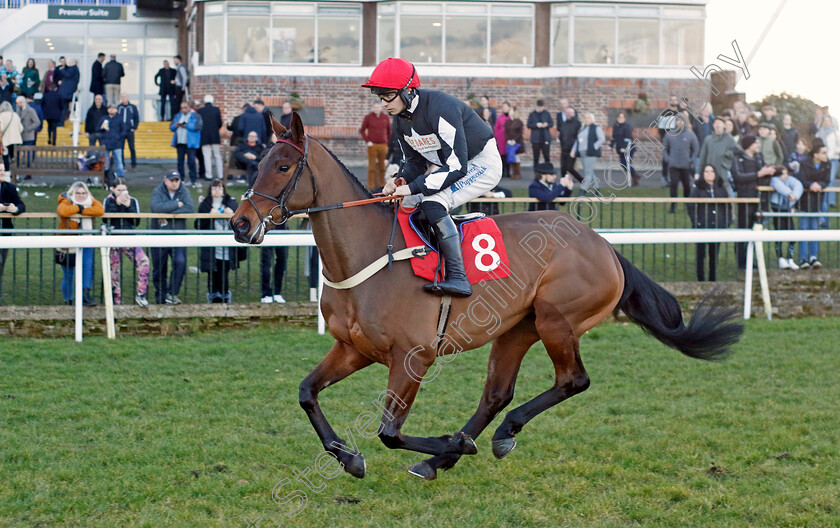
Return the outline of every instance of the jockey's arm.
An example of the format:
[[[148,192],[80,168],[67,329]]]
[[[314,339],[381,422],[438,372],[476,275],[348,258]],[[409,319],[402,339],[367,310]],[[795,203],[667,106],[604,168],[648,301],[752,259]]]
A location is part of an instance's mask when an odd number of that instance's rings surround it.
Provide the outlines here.
[[[463,124],[463,118],[458,107],[447,107],[442,110],[437,121],[437,134],[441,140],[440,151],[440,157],[442,164],[440,169],[429,174],[420,176],[409,183],[411,194],[433,195],[464,177],[466,173],[468,158],[467,144]]]

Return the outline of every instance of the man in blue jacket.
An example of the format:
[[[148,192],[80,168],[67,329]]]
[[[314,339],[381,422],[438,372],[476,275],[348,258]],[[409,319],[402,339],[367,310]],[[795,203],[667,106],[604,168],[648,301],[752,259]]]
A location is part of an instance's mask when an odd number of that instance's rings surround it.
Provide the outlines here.
[[[182,304],[178,296],[186,270],[186,248],[182,247],[175,248],[151,248],[152,270],[152,278],[155,289],[155,303],[160,304]],[[153,190],[150,201],[150,209],[151,213],[185,214],[195,212],[195,206],[188,190],[182,183],[181,175],[175,170],[169,170],[165,176],[163,182]],[[186,220],[182,219],[151,219],[151,229],[158,229],[181,230],[186,229]],[[171,257],[173,265],[171,279],[168,272],[168,261]]]
[[[261,143],[267,143],[265,121],[263,115],[253,106],[248,106],[245,110],[243,114],[239,116],[238,129],[243,138],[247,138],[249,132],[253,131],[257,132],[259,141]]]
[[[120,178],[124,176],[124,166],[122,146],[123,146],[125,134],[125,127],[118,114],[116,105],[112,104],[107,107],[107,116],[101,118],[98,128],[100,139],[100,144],[108,149],[109,157],[112,161],[112,171],[116,176]]]
[[[128,142],[131,158],[131,168],[135,170],[137,163],[135,145],[135,131],[139,124],[139,113],[137,107],[129,101],[129,97],[127,93],[120,93],[120,103],[117,108],[119,116],[125,130],[124,139],[120,149],[123,153],[123,159],[124,155],[125,142]]]
[[[181,180],[188,186],[185,177],[184,158],[187,158],[190,181],[193,185],[197,185],[196,151],[200,147],[201,131],[203,124],[200,115],[190,108],[188,102],[182,102],[180,106],[180,112],[174,116],[169,129],[173,131],[172,146],[177,149],[177,165]]]

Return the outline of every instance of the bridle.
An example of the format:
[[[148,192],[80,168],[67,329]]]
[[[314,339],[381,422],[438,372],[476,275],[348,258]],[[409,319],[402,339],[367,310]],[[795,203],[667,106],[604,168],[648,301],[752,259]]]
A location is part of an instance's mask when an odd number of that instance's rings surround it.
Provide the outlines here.
[[[254,190],[253,188],[249,188],[243,196],[252,206],[260,219],[261,223],[265,225],[270,222],[276,226],[282,225],[290,218],[296,214],[300,214],[306,212],[310,212],[312,208],[303,210],[290,211],[286,206],[287,201],[296,188],[304,169],[307,165],[308,154],[309,150],[309,138],[307,134],[305,138],[304,150],[293,142],[283,139],[278,139],[277,143],[284,143],[290,145],[302,155],[291,179],[278,197],[274,197]],[[255,195],[259,196],[277,203],[269,211],[266,216],[262,216],[258,208],[252,198]],[[310,169],[313,192],[313,200],[317,193],[317,189],[314,179],[314,174]],[[277,223],[274,219],[274,213],[275,209],[278,209],[282,219]]]

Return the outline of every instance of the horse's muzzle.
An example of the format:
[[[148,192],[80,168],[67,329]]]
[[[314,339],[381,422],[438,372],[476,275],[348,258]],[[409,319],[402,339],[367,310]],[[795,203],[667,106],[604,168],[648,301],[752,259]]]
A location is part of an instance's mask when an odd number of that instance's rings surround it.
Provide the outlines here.
[[[230,225],[234,233],[234,237],[237,242],[251,244],[258,244],[262,242],[265,232],[265,225],[261,223],[252,233],[252,227],[251,223],[248,219],[244,217],[234,221],[232,218]]]

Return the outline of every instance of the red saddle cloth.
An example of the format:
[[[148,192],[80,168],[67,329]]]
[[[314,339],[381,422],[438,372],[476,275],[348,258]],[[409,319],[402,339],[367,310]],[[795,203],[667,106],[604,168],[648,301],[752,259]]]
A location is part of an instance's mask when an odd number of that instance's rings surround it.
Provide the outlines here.
[[[502,235],[495,221],[489,217],[481,217],[461,222],[458,227],[461,238],[462,251],[467,277],[471,284],[501,278],[508,277],[509,263]],[[411,258],[410,262],[415,275],[433,282],[439,256],[433,245],[415,229],[410,216],[420,213],[415,209],[400,209],[398,220],[408,247],[424,245],[433,249],[425,258]]]

